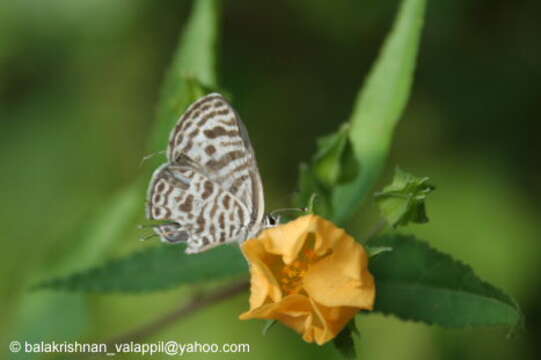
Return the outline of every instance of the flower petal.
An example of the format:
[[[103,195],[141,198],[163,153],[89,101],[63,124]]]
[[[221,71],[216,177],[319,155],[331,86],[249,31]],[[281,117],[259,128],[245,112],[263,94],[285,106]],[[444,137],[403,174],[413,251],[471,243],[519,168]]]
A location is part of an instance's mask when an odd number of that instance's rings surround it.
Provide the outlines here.
[[[258,308],[246,312],[240,315],[239,319],[243,320],[252,319],[274,319],[280,321],[289,327],[302,334],[305,328],[307,322],[311,323],[313,316],[313,308],[309,300],[305,295],[293,295],[287,296],[279,302],[266,304]]]
[[[240,320],[255,319],[272,319],[277,320],[299,333],[303,335],[303,339],[308,342],[315,342],[319,345],[322,345],[335,337],[355,315],[359,309],[349,307],[331,308],[318,304],[311,299],[303,295],[296,294],[285,297],[282,301],[275,303],[269,303],[257,308],[244,313],[239,316]]]
[[[281,300],[282,296],[282,293],[276,279],[265,261],[268,257],[268,255],[265,251],[263,244],[255,239],[251,239],[242,244],[242,249],[245,256],[248,260],[250,264],[251,282],[250,308],[253,309],[262,305],[269,296],[274,302]]]
[[[315,341],[318,345],[322,345],[327,342],[336,337],[339,333],[355,315],[358,311],[358,308],[348,307],[329,307],[319,304],[312,299],[310,299],[315,313],[319,321],[314,321],[312,326],[306,328],[303,337],[305,341],[311,342]]]
[[[281,255],[284,263],[287,264],[291,264],[297,257],[304,244],[304,243],[309,232],[312,231],[314,215],[307,215],[299,218],[289,223],[265,230],[258,238],[264,243],[265,250],[272,254]]]
[[[375,297],[375,290],[374,279],[368,271],[368,258],[364,248],[350,236],[343,231],[337,231],[328,227],[328,221],[321,219],[316,235],[321,238],[321,247],[329,246],[332,252],[311,266],[304,277],[304,288],[310,297],[320,304],[331,307],[336,306],[348,306],[363,309],[372,309]]]
[[[273,319],[278,320],[303,335],[304,340],[322,345],[335,337],[355,315],[361,309],[371,309],[374,303],[375,293],[374,279],[367,269],[368,259],[365,249],[343,230],[337,227],[331,222],[314,215],[306,215],[289,223],[265,230],[256,238],[251,239],[242,244],[242,249],[251,266],[251,285],[250,310],[240,315],[240,319]]]

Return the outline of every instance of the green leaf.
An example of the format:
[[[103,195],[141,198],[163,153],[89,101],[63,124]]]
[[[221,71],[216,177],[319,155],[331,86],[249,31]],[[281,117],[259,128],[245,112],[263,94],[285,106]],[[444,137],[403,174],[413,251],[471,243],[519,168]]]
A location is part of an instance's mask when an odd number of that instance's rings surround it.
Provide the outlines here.
[[[161,150],[165,148],[169,133],[181,114],[195,100],[216,87],[216,49],[218,34],[219,0],[196,0],[190,17],[183,33],[170,68],[165,77],[157,112],[157,119],[150,141],[151,151]],[[241,256],[233,262],[233,252],[239,253],[238,249],[223,250],[227,261],[230,256],[231,268],[223,270],[223,275],[213,266],[207,267],[204,263],[205,259],[213,261],[212,266],[219,262],[214,259],[222,250],[210,256],[200,256],[188,257],[184,255],[179,247],[155,247],[86,271],[43,282],[37,287],[71,290],[104,292],[119,291],[133,292],[157,290],[174,286],[181,283],[194,281],[201,274],[200,278],[208,278],[212,275],[218,277],[237,272],[241,264],[246,267]],[[93,237],[100,236],[99,243],[107,243],[113,237],[120,237],[126,221],[133,221],[132,214],[143,210],[143,200],[138,194],[144,195],[143,187],[148,180],[145,173],[144,181],[138,182],[116,199],[118,201],[104,217],[107,221],[107,226],[100,222],[93,233]],[[92,260],[97,257],[90,250]],[[168,266],[162,268],[161,260]],[[124,218],[120,214],[130,214]],[[203,269],[195,269],[198,265]],[[115,231],[111,232],[111,225]]]
[[[83,233],[77,244],[72,251],[68,253],[65,259],[50,272],[53,274],[60,274],[86,268],[98,262],[113,245],[125,238],[127,232],[133,229],[143,210],[144,198],[143,183],[139,180],[113,194],[103,207],[97,211],[94,217],[86,221],[90,224]]]
[[[204,253],[188,255],[184,253],[184,246],[172,246],[162,245],[148,248],[130,255],[109,262],[101,266],[93,267],[85,271],[44,281],[34,286],[34,290],[47,289],[102,293],[122,292],[126,293],[147,292],[167,289],[182,285],[222,279],[248,273],[248,266],[237,246],[222,246]]]
[[[514,327],[522,322],[521,312],[517,304],[507,295],[497,288],[478,278],[470,267],[410,236],[400,235],[387,235],[373,240],[372,245],[393,247],[393,251],[385,253],[372,259],[370,265],[370,269],[376,280],[377,293],[375,310],[407,320],[421,321],[430,324],[435,324],[446,327],[458,327],[488,325],[507,325]]]
[[[78,233],[78,240],[73,248],[63,256],[61,260],[50,269],[43,270],[47,275],[42,274],[41,278],[55,276],[52,274],[65,274],[86,268],[97,262],[113,246],[125,235],[127,229],[133,228],[137,214],[141,209],[143,193],[139,184],[135,182],[130,186],[118,192],[114,195],[86,221],[87,223]],[[47,341],[59,341],[74,340],[82,336],[89,322],[89,314],[85,294],[66,294],[41,292],[39,293],[26,293],[20,304],[20,314],[17,320],[16,334],[18,338],[25,339],[30,342]],[[13,354],[13,359],[22,358],[26,359],[37,358],[39,354]],[[64,318],[61,323],[56,320],[60,317]]]
[[[382,50],[357,98],[350,121],[351,125],[349,134],[354,153],[362,169],[356,179],[350,183],[337,187],[332,200],[334,210],[333,219],[340,224],[344,225],[372,189],[383,170],[390,146],[394,129],[402,114],[409,97],[412,84],[426,4],[426,0],[404,0],[391,32],[386,39]]]
[[[218,0],[195,0],[194,8],[175,54],[174,59],[165,79],[157,111],[157,120],[150,139],[150,151],[154,152],[165,149],[169,133],[181,114],[193,101],[216,87],[216,47],[218,35]],[[58,263],[49,273],[64,274],[89,267],[102,257],[109,247],[122,238],[137,216],[143,212],[144,187],[148,180],[145,176],[114,195],[108,203],[99,213],[94,220],[86,224],[77,245],[66,259]],[[65,295],[44,293],[28,293],[22,306],[22,317],[18,320],[20,338],[43,340],[53,336],[55,340],[78,338],[84,329],[88,316],[84,294]],[[154,263],[153,273],[145,273],[141,279],[148,281],[154,275],[156,284],[142,283],[137,285],[138,278],[123,279],[122,276],[143,270],[133,263],[134,268],[123,267],[121,261],[115,264],[110,262],[111,269],[120,271],[106,280],[107,274],[98,271],[107,271],[107,266],[74,275],[57,278],[53,281],[41,283],[44,288],[69,289],[81,291],[114,291],[118,285],[120,291],[141,291],[174,286],[173,274],[164,273],[159,277]],[[62,322],[70,325],[51,331],[51,326],[40,326],[52,321],[43,321],[58,318],[63,305],[62,315],[66,320]],[[177,254],[176,261],[182,261],[184,256],[179,248],[161,251]],[[149,261],[153,253],[161,250],[146,250],[140,255]],[[225,269],[223,276],[234,271],[235,265],[230,269]],[[154,254],[156,261],[160,261],[160,257]],[[237,270],[241,263],[245,266],[242,261],[238,261]],[[82,283],[76,283],[79,275]]]
[[[425,201],[429,193],[436,189],[428,183],[429,177],[418,178],[396,167],[394,177],[392,183],[381,192],[375,194],[375,199],[379,206],[383,216],[389,224],[395,228],[400,225],[405,226],[411,222],[416,223],[425,223],[429,221],[426,212]]]
[[[151,152],[162,150],[166,143],[168,135],[180,116],[192,102],[209,92],[217,87],[216,60],[216,53],[219,31],[219,0],[196,0],[190,18],[178,45],[173,61],[164,81],[157,111],[157,122],[150,142]]]
[[[347,359],[356,359],[357,357],[355,346],[354,338],[357,339],[359,338],[359,332],[355,325],[355,321],[353,320],[348,323],[348,325],[334,338],[333,343],[337,350]]]

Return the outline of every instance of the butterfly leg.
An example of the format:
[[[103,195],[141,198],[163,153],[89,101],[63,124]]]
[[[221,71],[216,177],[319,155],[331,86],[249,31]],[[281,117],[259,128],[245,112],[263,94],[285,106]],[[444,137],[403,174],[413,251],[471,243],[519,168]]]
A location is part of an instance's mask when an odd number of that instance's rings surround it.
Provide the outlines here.
[[[154,231],[160,236],[161,241],[166,243],[175,244],[181,242],[186,242],[190,237],[188,232],[181,229],[179,224],[174,223],[172,224],[161,225],[154,227]]]
[[[155,224],[142,224],[138,225],[138,229],[144,229],[151,228],[155,231],[150,234],[143,235],[138,239],[142,241],[147,240],[156,236],[160,236],[161,240],[165,242],[174,242],[172,243],[183,241],[179,240],[174,241],[170,240],[175,238],[179,236],[178,232],[179,226],[176,222],[171,221],[163,223]]]
[[[137,229],[155,228],[165,225],[178,225],[177,223],[173,221],[168,221],[170,222],[163,222],[156,224],[139,224],[137,227],[139,228]]]

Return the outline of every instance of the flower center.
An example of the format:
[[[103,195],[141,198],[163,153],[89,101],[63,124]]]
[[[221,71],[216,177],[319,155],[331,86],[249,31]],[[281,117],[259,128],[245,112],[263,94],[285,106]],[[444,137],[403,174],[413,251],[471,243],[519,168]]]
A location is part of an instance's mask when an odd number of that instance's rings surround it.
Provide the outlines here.
[[[282,290],[287,294],[285,295],[297,294],[301,292],[303,283],[303,278],[311,264],[312,264],[319,258],[312,249],[308,248],[303,250],[299,255],[298,259],[283,267],[280,272],[280,279],[279,279]]]

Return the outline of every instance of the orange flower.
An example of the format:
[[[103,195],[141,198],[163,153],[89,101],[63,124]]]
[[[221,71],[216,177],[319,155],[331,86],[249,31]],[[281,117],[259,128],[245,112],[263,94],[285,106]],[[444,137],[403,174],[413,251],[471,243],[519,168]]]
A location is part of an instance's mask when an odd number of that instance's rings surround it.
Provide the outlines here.
[[[251,265],[251,283],[250,310],[240,315],[240,319],[276,319],[303,335],[304,340],[322,345],[335,337],[355,315],[361,309],[371,310],[374,304],[375,294],[374,280],[367,267],[368,259],[365,249],[342,229],[338,228],[331,222],[315,215],[306,215],[286,224],[265,230],[260,235],[245,242],[241,247]]]

